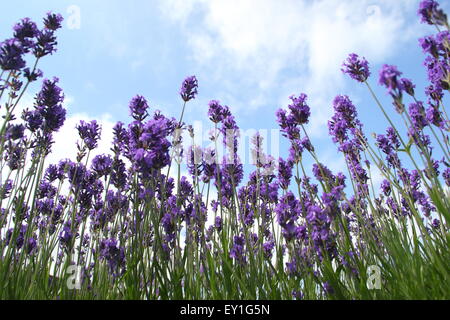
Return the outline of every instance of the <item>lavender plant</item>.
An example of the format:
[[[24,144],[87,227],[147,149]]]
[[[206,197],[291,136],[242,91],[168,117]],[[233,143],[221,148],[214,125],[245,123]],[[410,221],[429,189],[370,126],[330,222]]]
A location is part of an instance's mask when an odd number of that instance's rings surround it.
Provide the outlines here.
[[[56,78],[44,79],[32,107],[18,114],[18,107],[30,84],[44,77],[38,66],[39,60],[56,52],[56,32],[62,25],[62,16],[52,13],[47,14],[42,28],[26,17],[15,25],[13,37],[0,43],[0,105],[4,115],[0,135],[0,298],[5,299],[434,299],[449,299],[450,273],[449,265],[450,181],[449,121],[443,98],[450,87],[450,33],[446,15],[435,0],[423,0],[418,12],[422,22],[435,26],[438,34],[420,39],[430,84],[425,90],[427,101],[419,101],[416,86],[394,66],[384,65],[374,81],[367,59],[351,53],[341,70],[368,89],[389,124],[385,133],[367,136],[355,106],[348,96],[339,95],[331,102],[334,113],[328,124],[329,135],[346,163],[347,172],[332,172],[319,158],[307,130],[311,114],[307,95],[291,96],[291,104],[276,112],[276,120],[290,145],[287,158],[276,159],[264,153],[263,136],[258,133],[251,140],[254,168],[245,182],[243,164],[238,155],[240,130],[230,108],[215,100],[209,103],[207,114],[214,128],[211,139],[216,148],[203,148],[195,144],[194,129],[183,122],[185,113],[199,92],[196,76],[185,78],[180,89],[181,114],[179,118],[170,118],[151,108],[145,97],[137,95],[130,102],[130,123],[116,123],[110,153],[91,156],[101,137],[102,128],[96,121],[79,123],[76,127],[79,137],[77,157],[50,164],[45,159],[52,151],[53,135],[65,124],[64,94]],[[372,88],[375,80],[390,94],[397,119],[391,118]],[[369,285],[373,265],[379,268],[380,287],[375,289]],[[371,168],[377,167],[383,178],[380,190],[374,188]],[[187,132],[193,146],[183,152],[183,132]],[[181,176],[182,158],[186,158],[188,176]],[[308,160],[313,160],[313,167],[307,167]]]

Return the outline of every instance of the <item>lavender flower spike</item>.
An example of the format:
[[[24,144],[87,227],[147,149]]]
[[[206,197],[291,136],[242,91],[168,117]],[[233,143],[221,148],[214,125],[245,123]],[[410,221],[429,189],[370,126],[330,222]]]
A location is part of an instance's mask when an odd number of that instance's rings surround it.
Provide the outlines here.
[[[62,26],[63,18],[61,14],[57,14],[50,12],[48,12],[46,17],[45,17],[43,21],[46,29],[54,31],[61,28]]]
[[[98,124],[96,120],[94,120],[89,123],[85,122],[86,121],[81,120],[79,124],[75,127],[78,131],[80,137],[84,142],[89,150],[93,150],[97,147],[101,132],[101,126],[99,125]]]
[[[384,86],[388,89],[389,93],[390,93],[401,88],[401,84],[398,78],[403,74],[399,71],[398,71],[397,67],[392,65],[387,65],[385,64],[380,71],[379,80],[379,84]]]
[[[182,98],[185,102],[187,102],[194,99],[198,92],[197,90],[198,88],[198,81],[196,77],[195,76],[192,76],[188,77],[183,81],[182,86],[180,90],[180,94]]]
[[[399,79],[402,74],[397,68],[396,66],[390,65],[385,64],[380,71],[379,76],[379,84],[387,88],[388,92],[394,100],[393,104],[395,105],[396,111],[400,114],[404,112],[403,95],[403,91],[405,90],[404,86],[404,82],[400,79]],[[409,91],[412,88],[408,88]]]
[[[364,58],[360,58],[356,53],[352,53],[343,64],[342,72],[348,74],[353,79],[360,82],[365,82],[370,75],[369,65],[367,60]]]
[[[13,27],[14,33],[14,37],[19,40],[23,41],[28,38],[33,38],[37,35],[38,31],[37,25],[32,21],[28,18],[24,18],[18,23]]]
[[[147,109],[149,108],[147,101],[143,96],[137,95],[131,101],[129,107],[131,114],[131,115],[135,120],[139,121],[143,121],[148,115]]]
[[[24,53],[23,49],[20,43],[17,39],[10,39],[0,43],[0,69],[7,71],[17,71],[25,67],[26,63],[22,57]]]
[[[437,1],[433,0],[423,0],[419,6],[418,14],[421,18],[421,23],[426,23],[431,25],[435,24],[444,26],[447,25],[447,17],[443,10],[439,9],[439,5]]]

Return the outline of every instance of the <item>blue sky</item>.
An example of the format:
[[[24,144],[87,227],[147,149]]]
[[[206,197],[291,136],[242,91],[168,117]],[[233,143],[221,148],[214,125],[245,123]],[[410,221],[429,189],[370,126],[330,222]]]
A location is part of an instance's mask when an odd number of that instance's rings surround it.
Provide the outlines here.
[[[74,127],[78,119],[101,119],[104,129],[104,141],[99,151],[107,150],[111,137],[110,130],[114,121],[128,121],[128,103],[135,94],[144,94],[153,109],[160,109],[168,116],[178,117],[181,111],[181,100],[178,93],[181,82],[186,76],[195,75],[199,78],[199,97],[187,107],[186,122],[202,121],[204,130],[210,125],[206,116],[208,101],[216,99],[229,106],[235,115],[242,129],[276,129],[275,112],[278,108],[287,106],[290,94],[309,94],[309,103],[313,114],[309,129],[320,158],[336,170],[342,170],[343,162],[339,159],[327,133],[326,122],[331,116],[331,102],[336,94],[348,94],[357,107],[367,134],[383,131],[387,124],[364,87],[341,74],[339,67],[348,53],[355,52],[367,58],[371,64],[372,76],[370,81],[387,108],[393,110],[383,88],[377,86],[378,71],[383,63],[394,64],[416,83],[419,96],[423,98],[426,75],[422,63],[424,56],[418,46],[418,37],[435,32],[430,26],[422,25],[416,15],[419,0],[329,0],[325,1],[277,0],[228,1],[182,0],[119,1],[115,0],[17,0],[3,3],[0,15],[0,39],[10,37],[13,24],[24,16],[39,22],[47,11],[61,12],[66,19],[63,29],[58,33],[59,44],[57,53],[45,59],[40,65],[46,77],[58,76],[66,94],[69,119],[65,127],[56,138],[54,160],[75,151],[75,144],[70,145],[76,138]],[[67,23],[73,19],[73,6],[80,10],[80,28],[71,28]],[[440,0],[441,6],[450,13],[450,2]],[[284,140],[281,144],[282,155],[287,145]]]

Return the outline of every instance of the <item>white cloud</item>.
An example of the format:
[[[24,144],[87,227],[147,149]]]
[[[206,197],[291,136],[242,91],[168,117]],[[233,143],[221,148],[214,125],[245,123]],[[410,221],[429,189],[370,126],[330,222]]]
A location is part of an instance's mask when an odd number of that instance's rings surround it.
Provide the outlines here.
[[[340,69],[342,62],[350,52],[356,52],[364,56],[374,64],[393,56],[401,45],[415,37],[423,30],[417,19],[407,19],[415,12],[418,5],[418,0],[377,1],[361,0],[342,1],[338,0],[313,1],[287,0],[283,1],[271,0],[193,0],[187,1],[165,0],[161,2],[162,12],[175,22],[182,26],[192,50],[192,58],[212,80],[220,84],[220,96],[233,96],[238,108],[244,107],[252,112],[268,103],[286,105],[287,97],[293,93],[305,92],[309,95],[313,114],[311,127],[312,135],[317,134],[330,116],[332,99],[343,87]],[[258,93],[246,95],[243,91],[250,88]]]
[[[59,160],[67,158],[74,160],[77,154],[76,143],[79,139],[79,136],[75,126],[81,121],[79,120],[90,121],[96,119],[102,128],[101,140],[100,140],[98,148],[91,152],[91,160],[96,154],[108,153],[111,147],[111,143],[113,139],[113,133],[112,129],[115,124],[110,114],[106,113],[96,118],[84,113],[75,113],[71,114],[72,107],[75,101],[74,97],[66,94],[64,101],[64,106],[67,111],[67,117],[63,126],[58,132],[54,133],[53,137],[55,142],[52,147],[52,151],[46,159],[47,164],[60,162]],[[23,111],[26,109],[33,110],[34,98],[31,94],[25,93],[20,101],[14,111],[16,118],[15,123],[22,123],[21,116]],[[0,110],[0,116],[4,116],[5,109]]]
[[[102,128],[101,140],[100,140],[97,148],[91,152],[90,159],[99,154],[111,154],[110,150],[113,139],[113,128],[115,124],[110,114],[105,114],[95,118],[83,113],[78,113],[71,115],[67,118],[63,127],[58,132],[54,134],[54,139],[55,143],[52,147],[52,151],[46,160],[47,165],[57,163],[62,159],[68,158],[72,160],[76,159],[77,152],[76,143],[80,139],[76,127],[80,120],[89,121],[96,119]]]

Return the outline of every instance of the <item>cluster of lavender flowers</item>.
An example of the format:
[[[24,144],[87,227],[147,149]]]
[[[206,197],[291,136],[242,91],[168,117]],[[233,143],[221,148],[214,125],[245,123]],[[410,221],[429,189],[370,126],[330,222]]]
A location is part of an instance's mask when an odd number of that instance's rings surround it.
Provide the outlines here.
[[[25,269],[41,279],[64,278],[68,267],[75,265],[82,268],[82,285],[87,297],[101,296],[105,283],[120,297],[130,296],[141,298],[200,297],[203,290],[220,291],[211,286],[221,274],[224,287],[230,288],[231,279],[238,279],[239,292],[248,292],[263,277],[284,278],[286,283],[277,283],[272,290],[288,291],[292,298],[345,297],[343,287],[365,283],[367,266],[384,257],[390,263],[391,248],[386,241],[392,230],[401,230],[406,238],[419,234],[423,241],[442,241],[448,233],[450,205],[448,194],[450,183],[449,135],[450,125],[444,106],[444,93],[450,89],[450,32],[446,31],[421,39],[420,43],[427,55],[425,62],[431,84],[425,91],[428,102],[419,101],[414,84],[394,66],[384,65],[379,74],[379,84],[386,88],[395,109],[406,125],[405,134],[396,126],[370,87],[371,71],[367,60],[351,53],[341,71],[367,86],[390,125],[384,134],[375,135],[373,142],[366,136],[355,105],[348,96],[337,95],[332,103],[334,113],[328,124],[329,134],[347,164],[347,173],[333,172],[320,160],[306,130],[311,116],[307,94],[292,95],[288,107],[275,112],[282,134],[289,140],[290,148],[286,158],[275,159],[263,151],[263,137],[258,133],[251,140],[255,167],[244,184],[244,167],[237,154],[240,134],[237,122],[229,107],[213,99],[209,104],[207,114],[214,127],[211,139],[216,148],[205,148],[195,145],[194,130],[183,122],[185,111],[198,94],[198,82],[195,76],[185,78],[179,92],[183,106],[180,119],[167,117],[157,110],[153,110],[145,97],[138,95],[131,99],[129,106],[131,121],[127,124],[119,122],[114,126],[111,152],[90,157],[101,139],[101,126],[95,121],[79,123],[76,128],[79,135],[77,159],[64,159],[54,164],[47,164],[45,158],[50,153],[54,134],[63,126],[66,115],[63,93],[56,78],[43,80],[32,110],[24,110],[19,121],[13,113],[29,84],[44,75],[37,67],[39,59],[56,51],[55,31],[61,27],[62,16],[48,13],[42,31],[28,18],[14,26],[14,37],[0,44],[0,99],[6,94],[4,123],[1,132],[0,231],[0,265],[2,274],[15,274]],[[448,29],[447,18],[434,0],[424,0],[420,5],[419,14],[424,22]],[[373,167],[377,167],[383,178],[380,190],[375,190],[371,177]],[[185,155],[181,149],[185,130],[192,139],[192,145]],[[188,176],[180,176],[181,157],[186,157]],[[27,68],[24,56],[29,53],[36,58],[33,68]],[[68,289],[64,287],[54,289],[50,284],[49,291],[64,296]],[[254,288],[255,297],[263,297],[267,287]],[[336,276],[337,269],[346,271],[345,281]],[[224,145],[225,152],[219,159],[218,144]],[[314,161],[309,172],[305,158]],[[174,167],[178,168],[178,176],[171,174]],[[198,284],[205,282],[205,288],[198,290]]]

